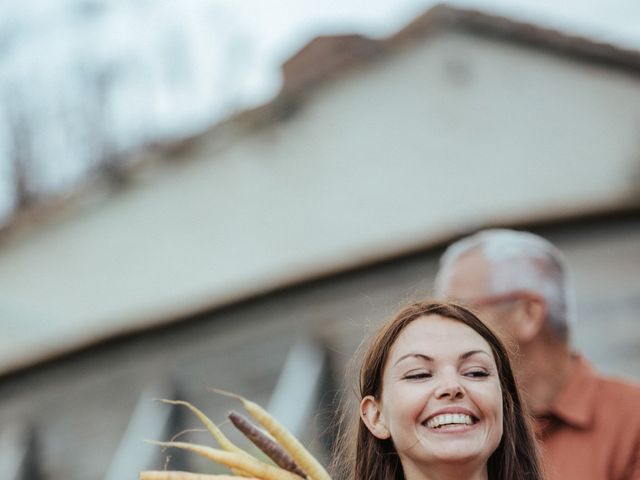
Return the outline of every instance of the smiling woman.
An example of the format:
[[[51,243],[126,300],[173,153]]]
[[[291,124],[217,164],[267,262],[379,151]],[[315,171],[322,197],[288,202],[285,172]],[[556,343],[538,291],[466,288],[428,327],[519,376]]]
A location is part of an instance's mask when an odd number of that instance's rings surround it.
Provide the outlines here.
[[[336,477],[354,480],[486,479],[497,480],[540,480],[542,476],[538,462],[537,448],[524,411],[505,347],[492,331],[470,311],[457,305],[448,303],[421,302],[407,306],[379,330],[367,347],[360,371],[358,399],[359,413],[348,407],[343,408],[343,427],[335,458]]]

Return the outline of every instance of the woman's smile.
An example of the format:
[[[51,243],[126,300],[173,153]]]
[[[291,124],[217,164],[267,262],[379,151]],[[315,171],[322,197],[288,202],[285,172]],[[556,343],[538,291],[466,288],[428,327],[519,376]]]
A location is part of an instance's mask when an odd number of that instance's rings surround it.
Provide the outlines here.
[[[462,428],[465,427],[471,427],[477,424],[478,420],[476,416],[469,410],[462,408],[445,408],[433,414],[426,420],[422,422],[422,425],[437,432],[456,432],[467,431],[471,428]]]

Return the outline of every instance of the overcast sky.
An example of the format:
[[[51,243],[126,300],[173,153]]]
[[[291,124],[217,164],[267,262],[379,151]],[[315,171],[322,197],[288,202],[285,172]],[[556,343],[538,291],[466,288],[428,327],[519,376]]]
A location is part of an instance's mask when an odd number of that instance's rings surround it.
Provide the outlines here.
[[[315,35],[322,33],[362,32],[376,37],[389,35],[438,2],[427,0],[336,0],[322,2],[298,0],[91,0],[5,0],[0,7],[0,32],[23,31],[10,50],[10,59],[2,67],[1,74],[27,75],[45,82],[56,83],[69,74],[68,70],[79,57],[92,57],[97,62],[134,60],[147,70],[148,78],[138,78],[140,82],[152,80],[158,91],[156,97],[148,99],[160,115],[180,116],[182,111],[204,110],[208,119],[245,97],[259,103],[274,94],[279,85],[278,65]],[[456,0],[449,4],[493,12],[632,48],[640,48],[640,3],[636,0]],[[177,63],[171,48],[188,52],[182,62]],[[184,70],[188,85],[180,85],[180,69]],[[224,77],[232,77],[235,81],[230,86]],[[190,94],[180,94],[180,88],[188,89]],[[171,95],[162,95],[163,88]]]
[[[5,0],[0,7],[0,31],[4,34],[21,29],[21,34],[9,50],[10,58],[2,67],[2,74],[25,75],[55,84],[70,73],[66,70],[80,57],[93,57],[95,62],[134,60],[148,70],[148,77],[137,79],[141,82],[152,79],[159,94],[149,100],[161,115],[180,116],[182,110],[202,109],[209,118],[244,97],[261,103],[279,87],[279,64],[318,33],[362,32],[376,37],[389,35],[436,3],[430,0],[337,0],[320,2],[299,0],[57,0]],[[636,0],[457,0],[449,4],[493,12],[632,48],[640,48],[640,3]],[[185,70],[189,85],[179,85],[179,73],[170,80],[171,70]],[[172,49],[189,51],[182,63],[177,62]],[[234,77],[233,86],[227,84],[224,77]],[[189,95],[180,94],[180,88],[191,90]],[[159,93],[166,88],[171,95]]]
[[[112,137],[124,148],[158,137],[187,134],[204,128],[235,111],[268,101],[278,91],[280,84],[280,64],[317,34],[358,32],[376,37],[389,36],[437,2],[425,0],[336,0],[329,1],[277,0],[5,0],[0,3],[0,87],[2,95],[19,98],[34,112],[39,143],[36,148],[43,180],[54,186],[63,186],[78,177],[90,154],[81,132],[87,118],[78,114],[87,103],[86,73],[115,72],[108,116]],[[640,49],[640,0],[457,0],[449,4],[483,10],[634,49]],[[7,177],[6,132],[0,122],[0,216],[9,203]]]

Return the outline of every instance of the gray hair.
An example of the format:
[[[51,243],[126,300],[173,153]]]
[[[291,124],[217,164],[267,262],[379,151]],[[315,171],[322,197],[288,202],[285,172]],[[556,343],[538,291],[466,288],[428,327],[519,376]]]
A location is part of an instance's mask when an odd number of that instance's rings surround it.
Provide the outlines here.
[[[570,324],[574,323],[573,309],[573,290],[567,263],[562,253],[548,241],[532,233],[503,229],[492,229],[482,231],[458,241],[449,246],[440,259],[440,267],[436,280],[436,292],[442,292],[449,268],[462,255],[476,249],[480,249],[491,266],[489,292],[493,294],[501,294],[521,290],[535,292],[545,300],[547,309],[547,321],[558,337],[567,340]]]

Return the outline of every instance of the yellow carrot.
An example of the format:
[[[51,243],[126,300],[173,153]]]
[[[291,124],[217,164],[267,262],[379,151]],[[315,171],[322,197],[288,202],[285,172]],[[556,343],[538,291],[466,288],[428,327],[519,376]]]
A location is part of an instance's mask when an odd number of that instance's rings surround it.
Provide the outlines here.
[[[240,401],[247,412],[265,428],[293,458],[307,475],[309,480],[331,480],[329,474],[315,457],[282,425],[264,409],[256,403],[246,399],[241,396],[221,390],[213,389],[214,392],[234,398]]]
[[[228,475],[214,475],[200,474],[188,472],[176,471],[142,471],[139,476],[139,480],[240,480],[239,477]],[[255,478],[244,478],[241,480],[260,480]]]
[[[161,402],[173,405],[181,405],[186,407],[192,411],[200,420],[224,450],[250,456],[249,454],[231,442],[215,424],[200,410],[189,402],[179,400],[159,399]],[[240,470],[232,468],[232,472],[237,475],[243,476],[247,476],[246,473]]]
[[[168,448],[178,448],[193,452],[217,463],[246,472],[250,475],[265,480],[302,480],[299,476],[275,466],[264,463],[254,458],[247,454],[243,455],[235,452],[230,452],[201,445],[183,442],[163,442],[149,441],[149,443]]]

